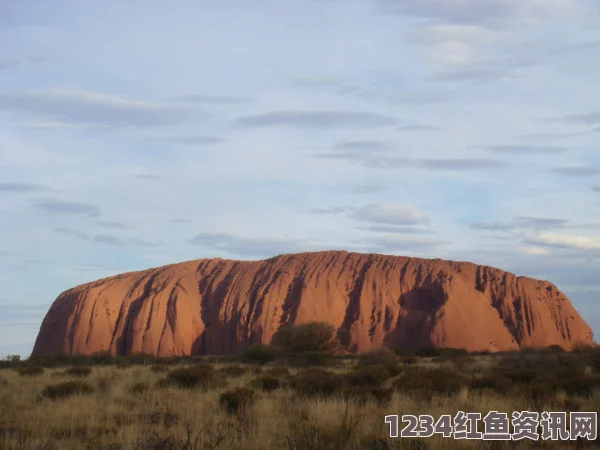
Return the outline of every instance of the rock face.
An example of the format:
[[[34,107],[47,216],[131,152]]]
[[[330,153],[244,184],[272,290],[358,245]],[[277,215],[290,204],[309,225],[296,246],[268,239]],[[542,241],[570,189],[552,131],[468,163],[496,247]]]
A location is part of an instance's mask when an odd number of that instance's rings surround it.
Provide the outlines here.
[[[350,330],[352,347],[358,351],[384,346],[436,346],[495,351],[517,349],[521,347],[559,345],[567,349],[593,343],[593,332],[564,295],[553,284],[470,263],[333,251],[284,255],[261,261],[238,261],[218,259],[203,259],[110,277],[70,289],[56,299],[44,319],[32,355],[61,353],[84,354],[107,350],[116,355],[142,353],[163,356],[237,353],[251,343],[268,343],[281,324],[323,321]]]

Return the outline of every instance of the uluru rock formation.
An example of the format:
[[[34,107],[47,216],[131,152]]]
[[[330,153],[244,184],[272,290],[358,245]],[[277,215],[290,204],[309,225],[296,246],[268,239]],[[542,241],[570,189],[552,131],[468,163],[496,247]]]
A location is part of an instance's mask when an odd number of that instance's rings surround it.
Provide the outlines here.
[[[494,268],[462,262],[330,251],[283,255],[261,261],[238,261],[218,259],[204,259],[118,275],[79,286],[62,293],[54,302],[43,321],[32,354],[86,354],[107,350],[116,355],[142,353],[163,356],[237,353],[251,343],[269,343],[274,333],[284,324],[323,321],[350,330],[352,347],[358,351],[384,346],[428,346],[464,348],[471,351],[487,350],[491,351],[557,345],[569,350],[576,346],[593,344],[593,332],[566,297],[551,283],[514,275]]]

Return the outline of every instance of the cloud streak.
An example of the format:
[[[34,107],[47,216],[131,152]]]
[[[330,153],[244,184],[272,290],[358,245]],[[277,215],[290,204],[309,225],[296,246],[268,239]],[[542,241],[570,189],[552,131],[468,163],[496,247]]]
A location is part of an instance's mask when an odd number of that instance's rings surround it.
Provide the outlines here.
[[[304,111],[284,110],[282,111],[274,111],[256,115],[238,118],[235,122],[239,125],[247,127],[285,127],[311,129],[354,128],[362,128],[362,129],[391,127],[398,124],[398,119],[383,114],[368,112],[336,111]]]
[[[59,227],[54,229],[55,232],[70,237],[76,238],[76,239],[114,246],[123,247],[129,244],[139,247],[152,248],[157,247],[159,244],[140,238],[136,237],[125,239],[122,238],[113,234],[103,233],[91,235],[82,231],[70,228],[63,227]]]
[[[120,247],[125,245],[125,243],[119,238],[113,235],[107,234],[100,234],[98,235],[94,235],[93,238],[94,242],[111,245]]]
[[[155,138],[151,140],[152,142],[165,143],[179,144],[186,145],[207,145],[218,144],[224,142],[224,139],[218,137],[212,136],[188,136],[184,137],[175,137]]]
[[[186,107],[137,101],[95,92],[68,88],[57,88],[45,90],[31,90],[0,94],[0,109],[10,112],[18,112],[36,115],[55,121],[97,126],[120,127],[139,126],[137,127],[162,126],[180,124],[190,119],[193,115],[193,111]]]
[[[348,152],[379,151],[388,151],[394,149],[395,145],[392,143],[387,141],[371,140],[365,140],[361,141],[350,141],[342,142],[335,144],[332,148],[337,151]]]
[[[48,186],[31,183],[15,182],[0,182],[0,192],[28,193],[33,192],[48,191],[53,189]]]
[[[371,232],[376,233],[401,234],[430,234],[433,232],[426,228],[415,226],[405,226],[383,225],[372,225],[370,226],[366,226],[356,227],[358,230]]]
[[[125,229],[129,228],[127,225],[121,222],[100,221],[96,221],[95,224],[99,226],[104,227],[115,229]]]
[[[81,215],[89,217],[99,217],[100,213],[97,205],[81,202],[72,202],[55,199],[40,199],[33,201],[33,206],[39,209],[50,212],[56,213]]]
[[[176,97],[172,100],[178,102],[196,104],[213,104],[233,105],[249,103],[253,101],[253,99],[248,97],[233,96],[223,95],[210,95],[192,94],[189,94]]]
[[[475,229],[493,231],[509,231],[519,229],[537,229],[535,230],[547,229],[564,228],[570,225],[569,221],[565,219],[537,217],[518,216],[510,222],[474,222],[471,227]]]
[[[74,237],[81,240],[91,240],[90,236],[84,232],[77,230],[76,230],[69,228],[60,227],[53,230],[56,232],[67,236]]]
[[[325,153],[312,155],[317,158],[334,159],[345,160],[358,163],[366,167],[377,169],[418,169],[436,171],[452,171],[456,172],[473,171],[488,169],[499,169],[504,168],[510,165],[509,163],[499,160],[483,158],[408,158],[388,156],[368,155],[357,152],[344,152],[342,153]]]
[[[589,251],[594,250],[600,250],[600,238],[565,234],[546,232],[548,233],[542,233],[537,236],[528,239],[529,241],[534,243],[562,248],[569,248]]]
[[[551,146],[521,145],[492,145],[483,148],[489,151],[500,154],[515,155],[552,155],[564,153],[568,150],[565,147]]]
[[[600,174],[600,168],[592,166],[573,166],[571,167],[557,167],[552,169],[552,172],[565,176],[572,177],[589,177],[594,176]]]
[[[563,121],[569,123],[585,125],[594,126],[600,125],[600,112],[592,112],[590,113],[578,114],[565,116],[561,118],[555,120]]]
[[[331,207],[319,208],[312,208],[310,211],[315,214],[331,214],[335,215],[342,214],[346,212],[350,211],[354,208],[346,206],[329,206]]]
[[[431,90],[415,91],[399,94],[395,91],[376,89],[353,83],[337,77],[295,77],[292,81],[295,86],[312,88],[321,90],[335,96],[352,98],[369,102],[395,106],[402,105],[422,105],[442,103],[448,102],[449,98],[446,93]],[[430,125],[411,122],[406,122],[398,126],[404,131],[417,131],[438,129]]]

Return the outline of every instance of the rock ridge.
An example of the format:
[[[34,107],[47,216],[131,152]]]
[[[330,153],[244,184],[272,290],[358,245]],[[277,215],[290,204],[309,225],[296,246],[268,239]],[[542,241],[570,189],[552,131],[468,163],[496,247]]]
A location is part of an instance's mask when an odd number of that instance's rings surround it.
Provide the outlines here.
[[[349,329],[353,350],[361,351],[384,346],[427,346],[464,348],[470,351],[495,351],[559,345],[568,350],[580,345],[593,345],[593,333],[566,296],[551,283],[515,275],[492,267],[462,262],[337,251],[279,255],[262,261],[240,261],[217,258],[189,261],[105,278],[69,289],[58,296],[43,320],[32,354],[89,354],[99,351],[108,351],[115,355],[142,353],[161,356],[223,354],[238,353],[251,343],[267,343],[280,326],[290,323],[299,324],[317,320]]]

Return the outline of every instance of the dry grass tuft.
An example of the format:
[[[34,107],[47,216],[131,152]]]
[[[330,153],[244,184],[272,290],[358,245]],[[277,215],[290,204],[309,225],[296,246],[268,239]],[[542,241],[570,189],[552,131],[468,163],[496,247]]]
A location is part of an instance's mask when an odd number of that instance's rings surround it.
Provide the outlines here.
[[[62,399],[76,395],[86,395],[91,394],[95,391],[89,384],[77,381],[69,381],[61,383],[46,386],[42,391],[41,395],[52,400]]]

